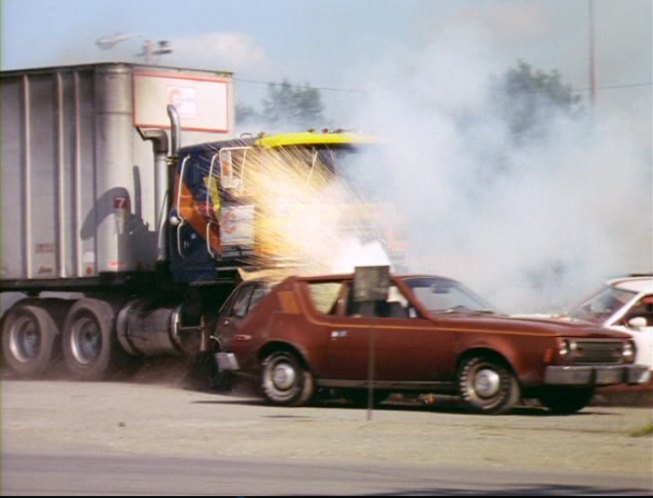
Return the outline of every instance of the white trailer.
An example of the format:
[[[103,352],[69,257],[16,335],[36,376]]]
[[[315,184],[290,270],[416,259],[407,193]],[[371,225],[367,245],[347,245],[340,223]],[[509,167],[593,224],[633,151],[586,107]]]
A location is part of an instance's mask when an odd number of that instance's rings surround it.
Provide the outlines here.
[[[4,364],[25,377],[45,373],[61,348],[74,375],[85,380],[103,377],[118,347],[114,347],[116,314],[127,298],[151,290],[157,272],[165,271],[165,218],[167,214],[171,122],[165,108],[173,104],[181,120],[184,141],[195,143],[232,138],[234,125],[233,84],[231,73],[118,63],[97,64],[8,71],[1,73],[1,124],[0,291],[15,300],[18,292],[31,296],[16,303],[2,316]],[[149,336],[153,351],[175,351],[180,346],[167,330]]]

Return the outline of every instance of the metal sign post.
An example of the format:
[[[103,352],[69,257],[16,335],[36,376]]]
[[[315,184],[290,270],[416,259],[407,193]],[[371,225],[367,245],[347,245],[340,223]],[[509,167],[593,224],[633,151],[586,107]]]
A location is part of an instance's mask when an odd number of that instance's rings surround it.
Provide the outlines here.
[[[389,266],[367,266],[365,267],[356,267],[354,274],[353,301],[359,303],[368,303],[373,306],[379,301],[386,301],[387,299],[390,282],[389,275]],[[367,421],[371,420],[372,416],[374,386],[373,388],[375,367],[375,320],[373,319],[372,326],[370,330],[369,341],[368,376],[368,398]]]

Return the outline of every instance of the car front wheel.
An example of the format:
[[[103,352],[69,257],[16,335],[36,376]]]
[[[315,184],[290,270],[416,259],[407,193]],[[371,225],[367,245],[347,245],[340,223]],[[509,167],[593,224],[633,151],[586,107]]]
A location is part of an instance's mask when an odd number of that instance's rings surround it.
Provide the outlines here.
[[[519,384],[513,373],[506,365],[499,361],[481,356],[476,356],[464,360],[459,369],[458,381],[460,394],[469,409],[477,413],[490,414],[501,414],[510,411],[520,399],[520,389]]]
[[[262,363],[261,380],[261,387],[264,395],[272,404],[288,406],[298,406],[306,404],[314,394],[314,383],[312,374],[304,366],[296,354],[288,351],[275,351],[266,356]]]

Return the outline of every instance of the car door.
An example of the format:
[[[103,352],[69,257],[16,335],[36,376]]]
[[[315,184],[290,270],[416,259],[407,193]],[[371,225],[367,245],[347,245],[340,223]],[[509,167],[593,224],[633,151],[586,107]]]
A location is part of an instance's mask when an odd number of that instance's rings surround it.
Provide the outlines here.
[[[624,331],[630,334],[634,339],[637,349],[636,363],[644,365],[648,365],[649,369],[653,370],[653,295],[644,295],[633,303],[632,305],[615,324],[612,328]]]
[[[340,308],[338,316],[328,316],[330,323],[327,366],[329,375],[333,378],[359,380],[368,378],[370,374],[370,360],[374,365],[372,374],[377,381],[413,381],[438,380],[438,364],[437,357],[444,350],[434,342],[432,322],[417,315],[410,307],[407,299],[393,286],[390,290],[390,301],[375,303],[359,303],[353,306],[350,299],[351,293],[348,286],[345,290],[348,305]]]

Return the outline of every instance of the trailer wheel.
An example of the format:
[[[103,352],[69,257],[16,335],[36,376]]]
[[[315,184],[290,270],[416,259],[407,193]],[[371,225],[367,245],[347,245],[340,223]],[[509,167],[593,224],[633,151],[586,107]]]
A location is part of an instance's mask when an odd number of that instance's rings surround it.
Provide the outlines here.
[[[2,340],[3,352],[6,364],[12,370],[23,377],[35,377],[45,372],[50,365],[55,352],[55,343],[58,333],[56,323],[47,311],[35,304],[33,300],[29,300],[30,304],[18,303],[9,310],[2,323]]]
[[[107,302],[96,299],[85,298],[77,301],[69,310],[64,324],[62,348],[66,366],[72,375],[79,380],[100,380],[106,377],[109,373],[115,357],[119,349],[115,332],[115,313],[113,307]]]

